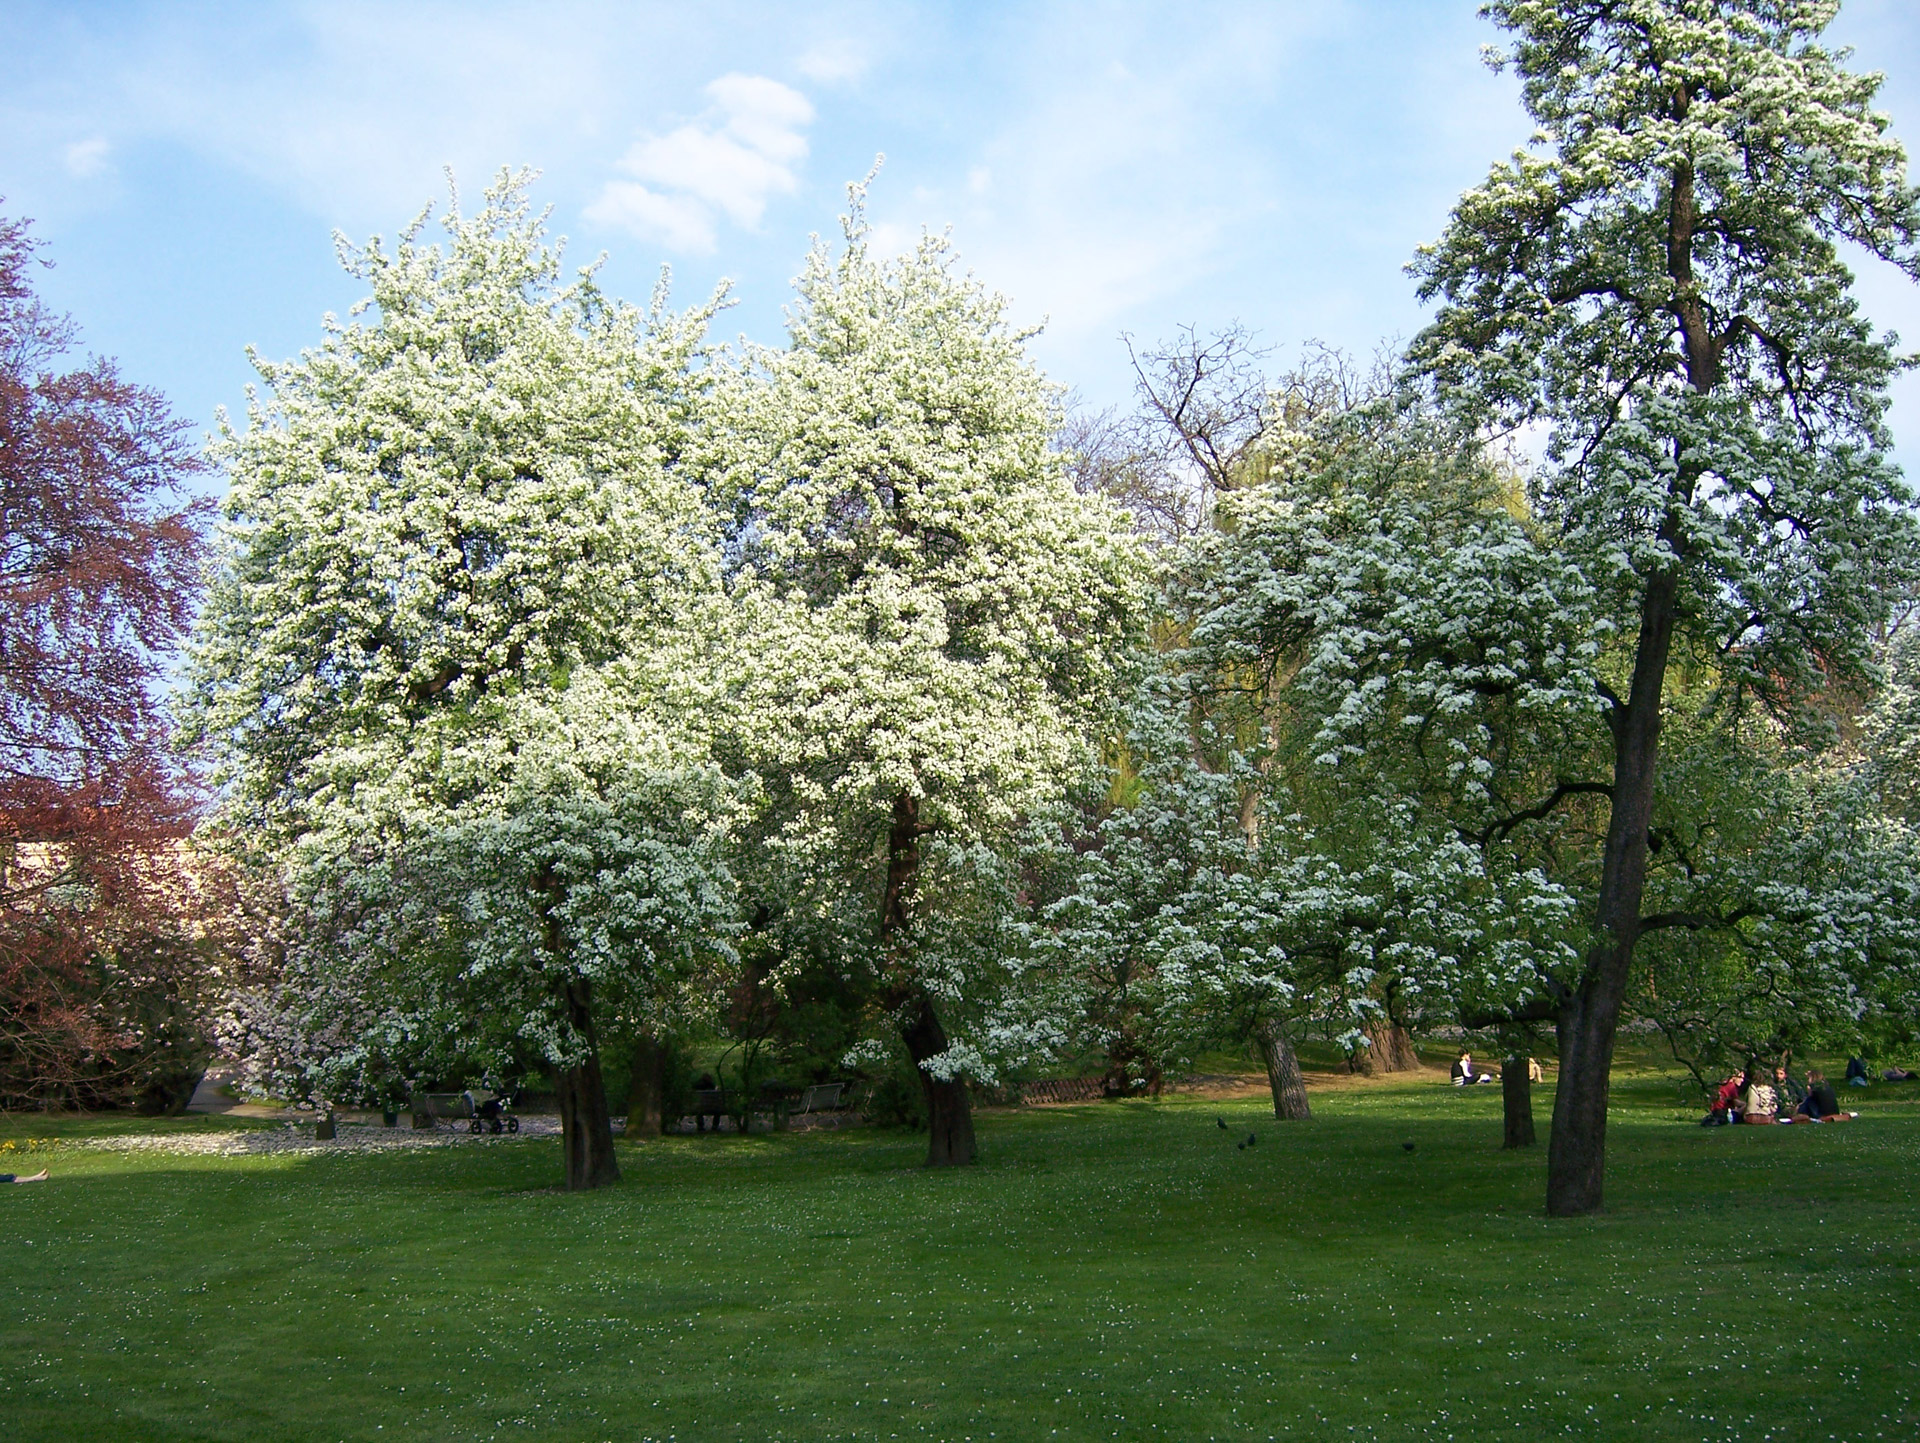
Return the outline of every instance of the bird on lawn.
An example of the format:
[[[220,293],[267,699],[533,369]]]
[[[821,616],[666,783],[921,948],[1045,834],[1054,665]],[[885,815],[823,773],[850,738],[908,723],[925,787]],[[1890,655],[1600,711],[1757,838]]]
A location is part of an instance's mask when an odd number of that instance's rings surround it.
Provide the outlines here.
[[[1250,1147],[1254,1146],[1257,1142],[1257,1134],[1250,1133],[1246,1141],[1245,1146]]]
[[[1219,1129],[1224,1131],[1228,1130],[1228,1126],[1224,1120],[1225,1119],[1216,1117],[1216,1122]]]
[[[1414,1151],[1416,1145],[1414,1141],[1408,1140],[1402,1143],[1403,1150],[1410,1153]]]

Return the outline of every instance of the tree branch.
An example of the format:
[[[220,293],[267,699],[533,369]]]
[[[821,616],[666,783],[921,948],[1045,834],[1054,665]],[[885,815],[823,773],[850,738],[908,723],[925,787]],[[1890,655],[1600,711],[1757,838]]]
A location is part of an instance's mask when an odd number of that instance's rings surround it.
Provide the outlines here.
[[[1525,822],[1544,818],[1569,796],[1586,794],[1593,795],[1612,795],[1612,784],[1597,782],[1571,782],[1561,781],[1547,798],[1536,805],[1511,814],[1493,823],[1474,838],[1484,847],[1496,840],[1503,840]]]
[[[1718,928],[1730,928],[1746,918],[1757,915],[1758,909],[1751,906],[1744,906],[1724,915],[1694,912],[1671,912],[1642,917],[1637,927],[1641,933],[1667,929],[1704,930]]]
[[[1557,1021],[1561,1006],[1549,997],[1538,997],[1519,1007],[1505,1010],[1486,1009],[1470,1012],[1463,1010],[1460,1016],[1461,1026],[1470,1030],[1486,1030],[1507,1025]]]

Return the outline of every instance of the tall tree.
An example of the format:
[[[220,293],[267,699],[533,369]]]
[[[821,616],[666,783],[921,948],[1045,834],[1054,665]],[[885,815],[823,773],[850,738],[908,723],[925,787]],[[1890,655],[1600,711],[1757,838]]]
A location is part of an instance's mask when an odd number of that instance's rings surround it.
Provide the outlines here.
[[[1004,319],[1004,301],[952,271],[946,241],[931,236],[891,263],[873,256],[858,187],[839,253],[816,246],[801,276],[786,348],[752,352],[724,390],[718,412],[732,418],[719,460],[733,514],[737,596],[745,621],[738,713],[747,748],[785,809],[779,843],[811,914],[846,916],[846,963],[866,971],[883,1024],[902,1039],[921,1077],[930,1123],[930,1165],[970,1163],[974,1150],[966,1081],[988,1068],[979,1033],[958,1035],[1011,981],[1012,953],[995,941],[990,898],[1009,899],[1003,847],[1024,814],[1053,795],[1084,754],[1138,631],[1144,575],[1140,553],[1115,507],[1075,492],[1050,441],[1057,427],[1057,399]]]
[[[1583,1215],[1602,1206],[1608,1074],[1637,944],[1651,929],[1696,927],[1698,914],[1644,911],[1671,671],[1684,666],[1713,676],[1711,710],[1729,718],[1754,707],[1805,736],[1811,700],[1867,672],[1870,642],[1894,584],[1913,572],[1916,542],[1909,494],[1886,457],[1885,392],[1900,360],[1858,312],[1839,247],[1849,242],[1920,277],[1920,200],[1905,179],[1905,154],[1872,104],[1879,77],[1854,75],[1818,39],[1838,7],[1821,0],[1493,0],[1486,11],[1516,37],[1509,55],[1538,137],[1459,201],[1445,234],[1412,264],[1438,314],[1412,345],[1412,357],[1468,415],[1492,424],[1545,423],[1551,439],[1528,495],[1533,514],[1587,575],[1622,635],[1618,667],[1601,681],[1611,775],[1567,778],[1537,801],[1546,810],[1599,786],[1609,799],[1594,888],[1594,938],[1578,976],[1553,999],[1561,1063],[1549,1157],[1548,1212]]]
[[[187,423],[175,417],[160,393],[125,381],[106,358],[59,370],[78,338],[75,325],[37,300],[31,283],[37,245],[23,220],[0,218],[0,1102],[112,1102],[148,1090],[149,1051],[138,1045],[137,1005],[157,1006],[193,1027],[184,991],[196,969],[171,854],[194,820],[199,800],[168,745],[163,679],[198,603],[209,503],[190,494],[202,466]],[[161,1086],[160,1105],[173,1105],[177,1080]]]
[[[678,467],[699,411],[697,364],[709,311],[643,313],[605,298],[587,270],[569,284],[525,196],[530,176],[502,174],[476,215],[447,214],[445,247],[422,241],[425,212],[392,248],[340,246],[343,264],[370,287],[368,320],[328,321],[325,343],[291,363],[255,362],[270,395],[216,448],[231,477],[217,578],[196,638],[187,715],[227,781],[225,818],[260,844],[300,894],[362,900],[314,915],[346,915],[359,952],[316,938],[307,974],[325,989],[392,989],[358,1002],[375,1013],[395,998],[414,1008],[416,1044],[454,1004],[514,1019],[513,1033],[551,1068],[562,1105],[569,1187],[591,1187],[618,1177],[595,1043],[595,987],[638,988],[671,948],[644,921],[711,913],[722,880],[706,871],[703,827],[686,819],[678,778],[702,771],[693,703],[721,601],[717,548],[700,495]],[[554,758],[545,735],[575,737],[579,759]]]
[[[1414,394],[1389,392],[1357,407],[1334,406],[1269,434],[1259,474],[1220,503],[1221,524],[1182,557],[1171,596],[1183,643],[1166,656],[1189,705],[1188,731],[1196,761],[1232,781],[1257,895],[1303,1002],[1319,1008],[1330,989],[1350,994],[1351,1042],[1366,1056],[1387,1032],[1387,1003],[1405,1016],[1433,1018],[1466,1005],[1514,1005],[1564,969],[1564,916],[1575,897],[1508,846],[1498,825],[1508,792],[1560,744],[1567,720],[1593,708],[1590,591],[1574,567],[1536,545],[1509,509],[1504,473]]]

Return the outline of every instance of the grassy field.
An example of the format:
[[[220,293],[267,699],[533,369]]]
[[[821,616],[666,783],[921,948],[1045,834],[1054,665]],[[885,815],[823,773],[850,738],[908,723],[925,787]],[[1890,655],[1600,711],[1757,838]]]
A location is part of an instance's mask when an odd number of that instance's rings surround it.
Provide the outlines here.
[[[1497,1088],[1462,1093],[1429,1076],[1316,1089],[1313,1123],[1275,1125],[1259,1100],[1142,1102],[984,1114],[978,1168],[934,1175],[919,1169],[923,1138],[879,1131],[679,1139],[622,1147],[623,1186],[579,1197],[554,1192],[559,1143],[543,1138],[393,1155],[210,1157],[53,1150],[51,1183],[0,1189],[8,1262],[0,1287],[0,1429],[8,1439],[613,1439],[1540,1439],[1912,1439],[1920,1436],[1919,1105],[1876,1087],[1850,1126],[1700,1130],[1669,1078],[1635,1074],[1617,1083],[1607,1215],[1555,1223],[1540,1216],[1544,1156],[1500,1153]],[[0,1119],[0,1138],[48,1135],[44,1119]]]

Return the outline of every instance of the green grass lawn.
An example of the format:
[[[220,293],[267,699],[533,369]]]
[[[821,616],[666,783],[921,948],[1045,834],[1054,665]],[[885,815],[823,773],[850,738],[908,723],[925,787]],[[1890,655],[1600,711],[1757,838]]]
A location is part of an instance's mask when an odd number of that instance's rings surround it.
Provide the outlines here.
[[[923,1137],[878,1131],[680,1139],[621,1147],[625,1184],[593,1195],[558,1194],[558,1141],[534,1139],[394,1155],[194,1157],[55,1149],[51,1183],[0,1189],[8,1262],[0,1289],[0,1433],[10,1439],[975,1439],[1786,1439],[1920,1438],[1920,1212],[1914,1201],[1920,1106],[1876,1087],[1851,1126],[1699,1130],[1670,1078],[1620,1078],[1611,1135],[1608,1214],[1590,1222],[1541,1217],[1543,1156],[1500,1153],[1497,1088],[1462,1093],[1428,1077],[1316,1091],[1313,1123],[1277,1125],[1256,1101],[1120,1103],[982,1115],[980,1166],[941,1174],[922,1171]],[[0,1137],[48,1136],[41,1119],[0,1119]]]

